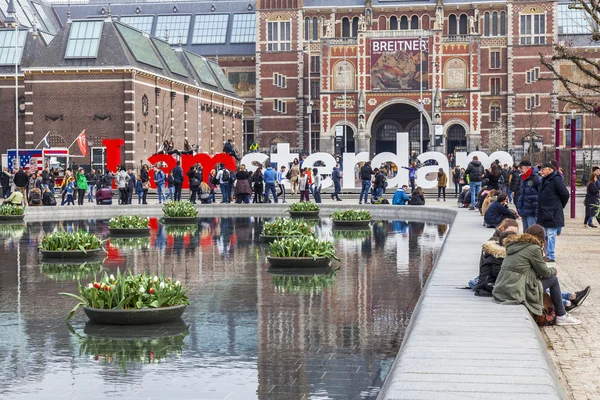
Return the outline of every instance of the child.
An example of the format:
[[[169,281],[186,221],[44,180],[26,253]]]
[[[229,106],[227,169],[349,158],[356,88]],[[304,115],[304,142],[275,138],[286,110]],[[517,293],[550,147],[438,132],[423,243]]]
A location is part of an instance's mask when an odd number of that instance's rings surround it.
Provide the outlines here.
[[[135,189],[138,196],[138,204],[141,204],[144,192],[144,189],[141,177],[142,176],[138,177],[136,184],[136,189]]]
[[[304,170],[301,170],[301,174],[299,180],[300,198],[300,202],[307,201],[308,203],[309,199],[309,189],[308,178]]]
[[[67,195],[66,196],[66,205],[69,205],[70,202],[73,206],[74,204],[74,199],[73,194],[75,189],[75,185],[74,183],[75,179],[72,177],[70,177],[67,184],[66,191]]]

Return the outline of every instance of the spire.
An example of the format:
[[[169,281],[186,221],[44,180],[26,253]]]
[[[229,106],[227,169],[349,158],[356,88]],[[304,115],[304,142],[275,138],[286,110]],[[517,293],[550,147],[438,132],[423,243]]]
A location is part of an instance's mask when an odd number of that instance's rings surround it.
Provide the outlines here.
[[[110,20],[112,19],[112,11],[110,1],[108,4],[107,19]]]
[[[68,4],[67,13],[67,23],[71,23],[72,22],[71,17],[71,11],[70,4],[70,0],[69,0]]]
[[[17,24],[15,8],[13,0],[9,0],[6,16],[5,20],[4,21],[7,26],[11,25],[15,25]]]

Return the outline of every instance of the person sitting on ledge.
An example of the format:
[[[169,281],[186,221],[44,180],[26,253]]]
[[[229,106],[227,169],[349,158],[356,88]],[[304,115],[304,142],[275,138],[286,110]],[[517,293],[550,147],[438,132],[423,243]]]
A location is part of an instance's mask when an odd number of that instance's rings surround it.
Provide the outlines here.
[[[468,185],[464,185],[461,192],[459,193],[458,200],[458,207],[461,208],[468,208],[470,205],[471,194],[470,193],[470,188]]]
[[[517,219],[519,216],[517,212],[513,211],[508,208],[508,196],[504,193],[500,193],[498,196],[496,201],[491,203],[484,216],[484,225],[489,228],[494,228],[500,224],[505,218],[512,219]]]
[[[112,203],[112,190],[111,188],[106,186],[107,185],[103,185],[101,189],[99,189],[96,193],[96,201],[98,205],[111,205]]]
[[[36,187],[30,189],[28,204],[30,206],[43,206],[43,198],[42,193],[40,189]]]
[[[23,204],[23,200],[24,198],[22,193],[19,189],[17,185],[14,190],[13,193],[2,203],[5,204],[9,204],[22,206]]]
[[[406,194],[407,189],[408,191],[408,186],[403,184],[400,188],[399,186],[393,196],[392,203],[394,205],[405,205],[410,201],[410,197]]]
[[[491,297],[495,282],[500,271],[503,261],[506,256],[506,250],[503,242],[508,236],[518,234],[518,226],[517,229],[510,229],[501,233],[497,240],[493,238],[482,245],[482,253],[480,261],[478,281],[473,289],[476,296],[482,296]]]
[[[505,238],[504,243],[506,247],[506,257],[503,262],[493,290],[493,297],[498,303],[510,305],[523,304],[533,316],[544,316],[544,302],[543,298],[544,290],[550,289],[550,297],[556,312],[556,324],[560,326],[567,325],[578,325],[582,323],[567,313],[563,304],[560,285],[556,275],[557,271],[556,267],[547,265],[543,257],[543,251],[545,239],[545,231],[542,226],[535,224],[527,229],[526,233],[519,235],[513,235]],[[589,289],[580,292],[580,299],[575,298],[572,302],[579,302],[585,291],[589,293]]]
[[[184,150],[179,153],[183,155],[186,154],[193,154],[193,150],[187,139],[184,139]]]
[[[415,190],[412,194],[409,203],[409,205],[425,205],[425,200],[422,188],[418,185]]]
[[[53,191],[52,191],[48,188],[44,188],[42,201],[44,206],[56,206],[57,204],[55,196]]]
[[[487,195],[483,202],[480,215],[484,216],[491,203],[495,202],[497,199],[498,193],[499,195],[501,191],[491,190]]]

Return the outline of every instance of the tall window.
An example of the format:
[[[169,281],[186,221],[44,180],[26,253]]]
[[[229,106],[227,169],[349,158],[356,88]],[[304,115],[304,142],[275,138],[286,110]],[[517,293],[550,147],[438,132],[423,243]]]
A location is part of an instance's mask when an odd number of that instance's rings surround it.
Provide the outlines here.
[[[311,56],[311,73],[319,73],[320,71],[320,56]]]
[[[306,17],[304,21],[304,38],[307,42],[310,39],[310,35],[309,37],[310,31],[310,18]]]
[[[389,27],[390,30],[398,30],[398,21],[396,16],[391,16],[389,22],[390,26]]]
[[[409,29],[409,25],[408,18],[407,16],[402,16],[400,20],[400,30],[407,30]]]
[[[495,12],[491,13],[487,11],[484,15],[484,36],[506,36],[506,16],[504,11],[499,12],[501,13]]]
[[[491,78],[490,81],[490,94],[493,95],[499,95],[501,90],[501,79],[499,78]]]
[[[484,36],[489,36],[490,34],[490,13],[488,12],[487,11],[484,15]]]
[[[411,17],[411,29],[415,30],[418,29],[419,29],[419,20],[418,16],[415,15]]]
[[[576,129],[576,147],[582,147],[583,141],[583,115],[575,115]],[[571,130],[570,126],[571,122],[571,116],[566,116],[566,125],[564,126],[569,126],[569,128],[565,128],[565,142],[566,147],[571,147]]]
[[[320,123],[320,110],[316,109],[313,109],[311,115],[311,124],[315,125]]]
[[[359,19],[358,17],[354,17],[352,21],[352,37],[357,37],[358,33],[358,25]]]
[[[318,19],[317,17],[313,17],[312,22],[313,26],[312,27],[312,40],[318,40],[319,36],[319,30]]]
[[[520,45],[532,45],[545,44],[545,14],[526,14],[520,16]]]
[[[191,21],[191,15],[169,15],[167,16],[158,16],[155,31],[155,36],[162,38],[168,38],[168,42],[171,44],[178,44],[180,41],[184,46],[188,41],[189,29]]]
[[[312,81],[310,82],[311,88],[311,98],[314,99],[318,99],[320,95],[320,82],[318,81]]]
[[[196,15],[195,20],[192,40],[192,44],[222,44],[226,42],[226,38],[229,16],[229,14],[206,14],[202,15]],[[254,18],[254,14],[247,14],[249,15]]]
[[[449,23],[449,35],[457,35],[458,31],[457,23],[457,19],[455,15],[453,14],[451,14],[448,19]]]
[[[498,50],[490,50],[490,69],[497,69],[501,68],[501,64],[500,51]]]
[[[498,34],[498,14],[497,12],[493,12],[492,15],[492,34],[493,36],[497,36]]]
[[[501,107],[499,103],[497,102],[492,102],[490,106],[490,122],[496,122],[500,121],[501,117]]]
[[[503,10],[500,14],[500,35],[505,36],[506,34],[506,15],[504,11]]]
[[[268,39],[267,50],[270,51],[291,51],[290,21],[269,21],[267,27],[267,41]]]
[[[350,37],[350,22],[348,18],[347,17],[343,17],[345,18],[342,18],[342,37],[346,37],[344,38]]]
[[[466,35],[468,32],[468,18],[466,14],[462,14],[460,15],[459,26],[459,33],[462,35]]]

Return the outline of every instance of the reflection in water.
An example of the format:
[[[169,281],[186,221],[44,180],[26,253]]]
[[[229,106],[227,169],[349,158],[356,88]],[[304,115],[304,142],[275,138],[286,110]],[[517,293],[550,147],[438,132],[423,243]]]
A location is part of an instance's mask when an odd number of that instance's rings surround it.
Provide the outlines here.
[[[85,397],[91,387],[100,386],[105,398],[121,397],[123,393],[134,393],[139,397],[164,397],[271,399],[332,398],[354,399],[375,397],[398,351],[403,334],[446,233],[445,226],[399,221],[377,221],[369,232],[334,232],[328,219],[314,222],[317,237],[334,239],[340,261],[333,264],[337,271],[314,272],[294,277],[294,271],[273,271],[265,261],[267,247],[259,242],[263,218],[203,218],[189,231],[172,231],[153,218],[150,223],[152,233],[143,246],[107,241],[107,256],[102,267],[109,273],[127,269],[135,273],[163,274],[186,284],[191,304],[183,315],[190,334],[166,335],[164,331],[156,337],[118,336],[106,331],[92,332],[84,314],[80,313],[71,321],[75,336],[65,326],[64,320],[74,301],[58,292],[76,292],[78,271],[85,268],[40,265],[37,247],[44,233],[56,230],[89,230],[104,238],[108,236],[108,220],[95,220],[28,223],[20,238],[0,236],[0,317],[0,398],[5,399],[27,399],[51,392],[66,398]],[[148,363],[154,357],[165,355],[160,364]]]
[[[48,263],[42,262],[40,265],[40,273],[48,278],[58,280],[68,280],[77,281],[85,279],[91,279],[102,271],[103,266],[103,262],[98,261],[96,262],[87,262],[75,264],[57,263]]]

